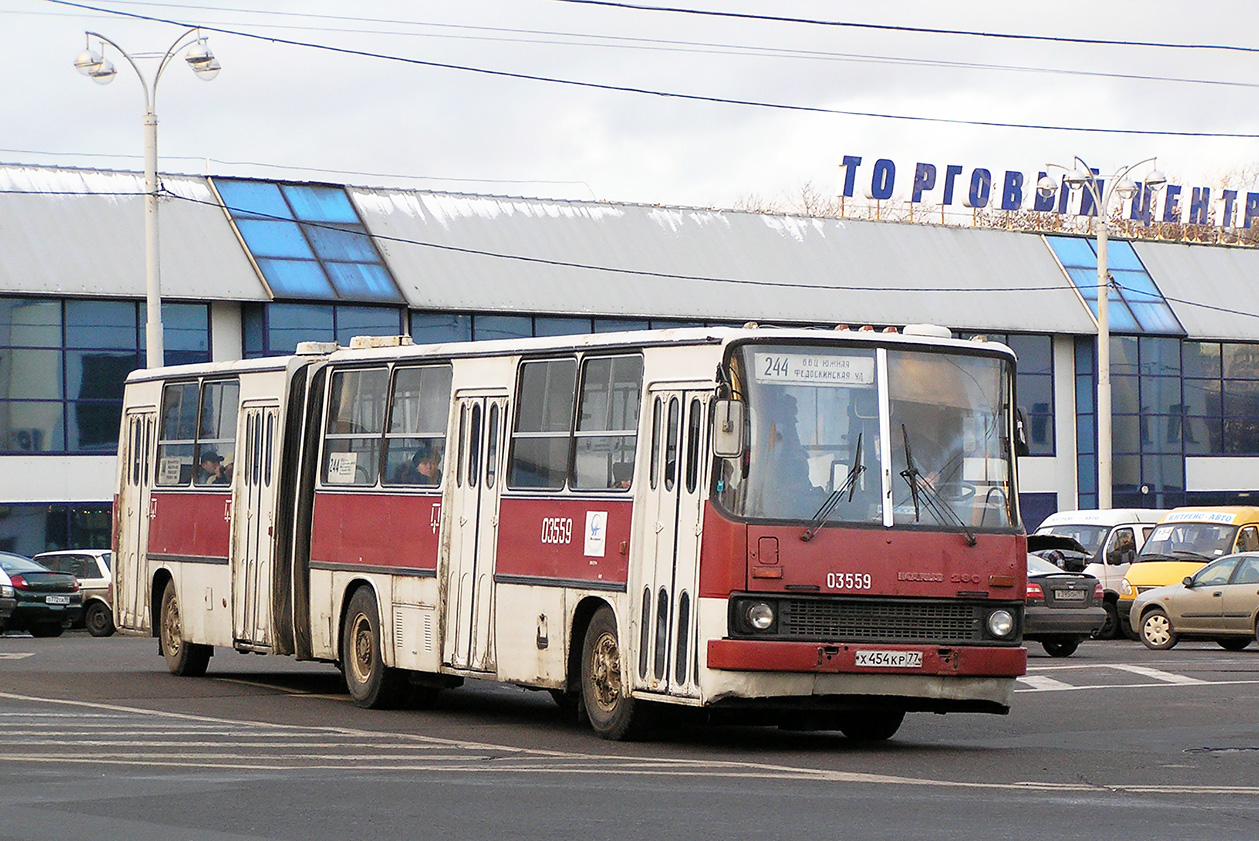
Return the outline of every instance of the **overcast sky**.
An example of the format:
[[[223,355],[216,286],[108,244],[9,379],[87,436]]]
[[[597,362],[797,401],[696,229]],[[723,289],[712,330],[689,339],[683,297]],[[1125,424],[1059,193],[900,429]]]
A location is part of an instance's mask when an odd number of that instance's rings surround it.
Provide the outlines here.
[[[867,167],[882,156],[898,164],[898,185],[907,190],[915,162],[1027,172],[1079,156],[1104,172],[1157,154],[1160,168],[1177,184],[1208,185],[1220,174],[1259,165],[1259,140],[1075,132],[914,122],[691,100],[572,86],[325,51],[216,31],[227,30],[436,63],[661,92],[840,111],[1068,127],[1259,135],[1259,14],[1254,0],[1060,0],[1054,3],[900,0],[882,3],[808,0],[678,0],[657,5],[829,21],[1076,38],[1239,46],[1251,52],[1043,42],[715,17],[547,0],[301,0],[241,0],[147,3],[84,0],[89,6],[204,25],[223,72],[211,83],[200,82],[180,60],[168,68],[158,89],[161,168],[179,173],[214,173],[405,186],[462,192],[728,207],[752,195],[771,201],[798,194],[803,184],[833,195],[843,155],[861,155]],[[72,59],[85,47],[84,30],[99,31],[132,53],[167,50],[181,30],[174,25],[70,8],[43,0],[0,0],[0,127],[0,161],[141,169],[143,98],[134,72],[109,48],[120,74],[110,86],[99,86],[75,72]]]

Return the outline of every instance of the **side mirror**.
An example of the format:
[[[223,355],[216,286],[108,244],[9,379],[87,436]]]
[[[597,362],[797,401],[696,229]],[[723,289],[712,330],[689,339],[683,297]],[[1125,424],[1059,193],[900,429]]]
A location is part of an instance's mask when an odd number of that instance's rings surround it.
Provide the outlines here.
[[[1014,447],[1016,456],[1026,456],[1030,455],[1030,446],[1027,436],[1027,422],[1024,410],[1021,407],[1016,410],[1015,427],[1015,436]]]
[[[1192,588],[1193,584],[1193,580],[1192,576],[1186,576],[1182,582],[1184,586]]]
[[[715,456],[722,458],[738,458],[743,454],[745,447],[744,433],[745,427],[745,406],[742,402],[731,399],[721,399],[714,402],[713,417],[713,451]]]

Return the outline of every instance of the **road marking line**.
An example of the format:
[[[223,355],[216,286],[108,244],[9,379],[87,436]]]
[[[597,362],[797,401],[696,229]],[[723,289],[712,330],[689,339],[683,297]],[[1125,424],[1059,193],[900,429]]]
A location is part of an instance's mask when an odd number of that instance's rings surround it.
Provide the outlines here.
[[[1197,685],[1209,683],[1199,679],[1142,666],[1125,664],[1110,664],[1111,668],[1117,669],[1172,684],[1181,685]]]
[[[1042,691],[1058,691],[1074,689],[1073,685],[1042,675],[1028,675],[1017,679],[1019,683],[1025,684],[1035,690]]]
[[[0,653],[0,660],[16,660],[34,656],[34,652],[20,653],[13,652],[11,653]]]

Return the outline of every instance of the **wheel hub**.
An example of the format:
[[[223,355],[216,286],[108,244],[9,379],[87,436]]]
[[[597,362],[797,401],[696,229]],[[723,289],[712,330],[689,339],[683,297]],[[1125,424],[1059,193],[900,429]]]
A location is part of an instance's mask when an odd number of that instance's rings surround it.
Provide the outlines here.
[[[622,680],[618,645],[615,636],[611,634],[603,634],[595,644],[592,661],[592,686],[597,704],[605,711],[613,711],[621,694]]]

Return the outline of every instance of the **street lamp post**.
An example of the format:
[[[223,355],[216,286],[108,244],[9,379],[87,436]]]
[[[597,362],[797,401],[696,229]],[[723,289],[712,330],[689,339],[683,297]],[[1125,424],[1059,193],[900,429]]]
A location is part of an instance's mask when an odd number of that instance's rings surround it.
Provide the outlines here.
[[[1138,191],[1137,185],[1127,177],[1136,167],[1156,162],[1156,158],[1149,158],[1120,169],[1108,178],[1101,178],[1077,155],[1071,169],[1054,163],[1048,166],[1066,171],[1065,184],[1073,191],[1088,190],[1096,206],[1099,222],[1097,229],[1097,386],[1096,405],[1098,509],[1112,508],[1113,475],[1112,448],[1112,409],[1110,364],[1109,295],[1111,280],[1108,265],[1109,210],[1111,199],[1118,194],[1123,202],[1132,199]],[[1145,178],[1145,189],[1157,191],[1166,184],[1166,177],[1154,168]],[[1043,196],[1048,197],[1056,191],[1058,185],[1046,175],[1038,183],[1037,190]]]
[[[145,135],[145,185],[146,207],[145,219],[146,271],[146,368],[161,367],[164,357],[164,344],[161,314],[161,296],[158,223],[157,120],[155,109],[156,89],[163,72],[176,52],[186,46],[191,46],[184,58],[195,74],[206,82],[216,77],[221,67],[198,29],[193,28],[182,33],[162,56],[150,83],[146,79],[134,58],[158,58],[158,54],[137,54],[133,57],[111,40],[95,32],[85,33],[90,38],[98,38],[101,44],[100,52],[92,50],[90,45],[76,57],[75,66],[79,72],[100,84],[108,84],[116,77],[117,71],[112,61],[104,56],[104,45],[108,44],[118,51],[134,69],[142,85],[145,101],[144,131]]]

